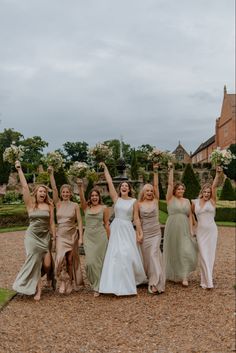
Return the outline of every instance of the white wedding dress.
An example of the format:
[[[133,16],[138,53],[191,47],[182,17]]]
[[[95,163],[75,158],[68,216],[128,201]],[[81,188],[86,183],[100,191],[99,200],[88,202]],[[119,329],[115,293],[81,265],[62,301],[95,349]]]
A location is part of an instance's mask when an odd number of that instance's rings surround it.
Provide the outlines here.
[[[99,289],[99,293],[112,293],[118,296],[125,295],[132,295],[137,294],[137,290],[136,286],[147,281],[144,270],[140,251],[136,241],[136,234],[132,224],[133,208],[136,199],[131,198],[126,200],[119,197],[114,206],[115,217],[111,224],[111,232],[105,257],[101,277]]]

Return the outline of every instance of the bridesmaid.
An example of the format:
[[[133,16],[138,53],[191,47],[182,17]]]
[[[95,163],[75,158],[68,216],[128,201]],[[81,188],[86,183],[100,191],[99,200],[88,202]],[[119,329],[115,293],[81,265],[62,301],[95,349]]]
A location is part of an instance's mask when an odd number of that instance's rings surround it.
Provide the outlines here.
[[[152,294],[156,294],[164,292],[165,288],[165,277],[163,263],[162,254],[160,250],[161,236],[161,231],[159,221],[159,208],[158,204],[159,200],[158,177],[158,165],[154,165],[154,173],[153,186],[149,184],[144,185],[139,197],[138,207],[143,233],[143,240],[141,244],[141,248],[143,257],[145,271],[148,278],[148,292]]]
[[[188,277],[190,273],[196,269],[197,263],[197,245],[193,237],[192,224],[192,214],[189,200],[183,197],[185,190],[185,185],[178,181],[174,186],[173,179],[173,167],[170,162],[169,166],[168,187],[166,196],[168,212],[168,217],[165,228],[164,239],[164,250],[163,254],[166,273],[166,279],[172,281],[177,282],[182,281],[183,286],[188,286]]]
[[[15,166],[17,170],[22,188],[24,202],[26,206],[29,217],[30,224],[26,231],[24,240],[26,252],[26,260],[17,277],[13,285],[13,289],[18,292],[28,295],[34,295],[35,293],[34,299],[38,301],[41,297],[42,286],[41,281],[41,276],[44,271],[49,276],[52,272],[52,258],[50,253],[51,239],[51,234],[55,241],[54,209],[53,204],[48,195],[48,188],[44,185],[38,185],[31,196],[30,191],[19,161],[16,161]]]
[[[83,232],[83,228],[79,205],[77,203],[70,200],[72,196],[72,190],[70,185],[66,184],[61,186],[60,193],[61,198],[59,198],[58,192],[54,176],[53,167],[48,168],[51,186],[53,191],[53,199],[56,209],[57,222],[58,224],[56,238],[56,253],[55,270],[57,278],[60,284],[59,291],[62,294],[70,294],[72,290],[72,284],[74,279],[75,290],[78,285],[83,284],[83,280],[79,258],[78,247],[82,242]],[[77,225],[79,230],[79,240],[78,237]]]
[[[94,295],[95,297],[99,296],[99,286],[103,263],[107,246],[110,233],[109,216],[109,209],[101,203],[101,197],[100,192],[96,189],[92,189],[89,194],[88,198],[88,202],[86,202],[84,195],[82,180],[78,179],[77,183],[79,191],[81,205],[83,210],[85,213],[85,221],[84,244],[86,264],[86,271],[87,277],[94,291]]]
[[[197,222],[196,233],[199,250],[199,260],[201,280],[200,285],[203,289],[209,289],[213,288],[213,271],[217,241],[218,233],[216,224],[214,220],[215,215],[216,201],[216,193],[217,187],[222,171],[222,167],[217,167],[216,172],[215,178],[212,185],[208,183],[203,186],[200,192],[199,198],[195,200],[192,200],[192,212],[196,214]]]

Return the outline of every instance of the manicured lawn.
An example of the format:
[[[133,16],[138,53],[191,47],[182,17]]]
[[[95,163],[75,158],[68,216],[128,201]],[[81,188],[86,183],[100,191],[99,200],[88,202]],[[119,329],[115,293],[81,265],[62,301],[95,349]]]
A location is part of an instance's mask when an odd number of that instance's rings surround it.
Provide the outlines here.
[[[12,204],[1,204],[0,207],[0,216],[3,215],[15,215],[21,213],[26,212],[26,209],[24,204],[16,204],[18,205]]]
[[[16,226],[14,227],[0,227],[0,233],[11,232],[15,232],[27,229],[27,226]]]
[[[10,301],[16,294],[16,292],[15,291],[6,289],[0,288],[0,309]]]

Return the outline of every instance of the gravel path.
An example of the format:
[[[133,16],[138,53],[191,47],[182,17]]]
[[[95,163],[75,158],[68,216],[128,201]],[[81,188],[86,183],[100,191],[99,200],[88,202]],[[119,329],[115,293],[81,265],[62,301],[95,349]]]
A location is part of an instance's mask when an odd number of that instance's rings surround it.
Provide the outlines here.
[[[234,327],[235,321],[235,291],[233,287],[235,280],[235,230],[231,228],[219,228],[219,237],[215,270],[214,276],[216,287],[213,291],[204,290],[199,287],[199,272],[192,274],[190,285],[187,289],[177,284],[168,283],[164,294],[157,296],[148,295],[146,286],[138,288],[138,296],[128,297],[102,296],[95,299],[88,285],[66,297],[55,293],[49,289],[44,289],[41,302],[35,303],[33,298],[17,295],[0,313],[0,353],[127,353],[131,352],[158,353],[201,353],[205,352],[218,353],[234,352],[235,338]],[[15,277],[24,260],[23,232],[0,234],[0,287],[10,288]]]

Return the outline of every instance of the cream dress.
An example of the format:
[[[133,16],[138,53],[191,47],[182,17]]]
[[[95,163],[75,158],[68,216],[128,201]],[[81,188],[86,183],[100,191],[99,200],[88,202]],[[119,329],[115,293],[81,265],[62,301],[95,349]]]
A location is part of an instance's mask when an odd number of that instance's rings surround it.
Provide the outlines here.
[[[214,220],[215,214],[215,208],[212,204],[211,201],[207,201],[203,207],[200,206],[200,199],[193,200],[195,207],[195,213],[197,218],[198,224],[197,223],[196,233],[199,250],[199,260],[201,279],[201,287],[206,288],[213,288],[213,269],[214,265],[217,242],[218,233],[216,224]]]

